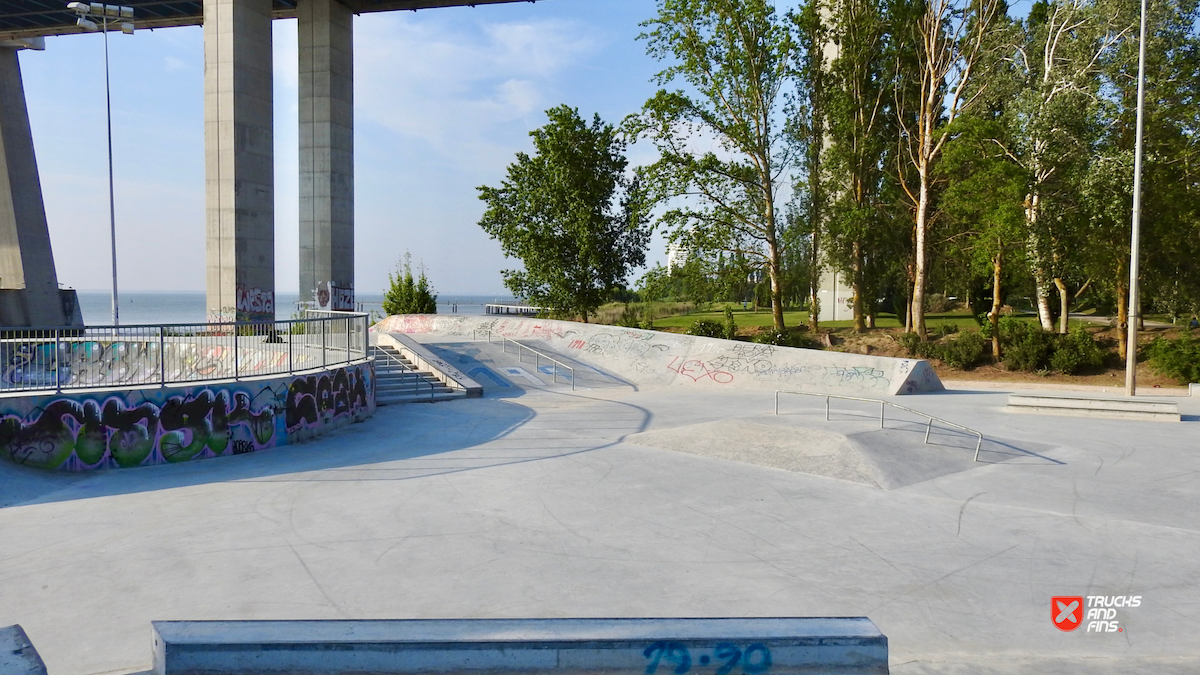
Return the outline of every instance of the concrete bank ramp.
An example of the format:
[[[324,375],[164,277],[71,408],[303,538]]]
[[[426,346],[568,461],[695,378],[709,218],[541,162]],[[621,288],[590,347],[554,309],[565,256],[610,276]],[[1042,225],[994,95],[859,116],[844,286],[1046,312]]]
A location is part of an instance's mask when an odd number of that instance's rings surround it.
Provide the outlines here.
[[[616,375],[638,385],[784,389],[862,396],[908,394],[941,391],[945,388],[927,361],[783,347],[593,324],[519,317],[486,317],[430,315],[392,315],[374,326],[371,331],[472,339],[503,338],[521,341],[540,341],[553,350]]]
[[[973,436],[969,442],[928,445],[923,443],[923,428],[868,430],[846,433],[797,426],[776,422],[776,417],[736,418],[632,434],[623,439],[626,443],[850,481],[887,489],[898,488],[985,465],[973,462]]]

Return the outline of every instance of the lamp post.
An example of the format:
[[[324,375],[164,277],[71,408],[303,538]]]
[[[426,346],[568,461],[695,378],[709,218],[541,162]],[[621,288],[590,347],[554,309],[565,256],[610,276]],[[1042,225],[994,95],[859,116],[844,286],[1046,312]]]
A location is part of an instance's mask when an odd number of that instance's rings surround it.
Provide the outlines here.
[[[1139,311],[1139,250],[1141,199],[1141,188],[1143,145],[1143,120],[1145,88],[1145,65],[1147,0],[1141,0],[1138,79],[1134,175],[1131,238],[1129,298],[1127,316],[1126,391],[1127,396],[1136,396],[1137,322]]]
[[[97,3],[71,2],[66,6],[77,13],[77,25],[89,32],[102,31],[104,36],[106,103],[108,154],[110,230],[112,265],[112,320],[114,326],[119,325],[115,216],[112,139],[111,122],[111,97],[107,33],[109,29],[110,19],[115,23],[119,23],[120,30],[126,34],[132,34],[134,30],[132,19],[135,11],[132,7]],[[92,18],[98,18],[101,23],[97,23]]]

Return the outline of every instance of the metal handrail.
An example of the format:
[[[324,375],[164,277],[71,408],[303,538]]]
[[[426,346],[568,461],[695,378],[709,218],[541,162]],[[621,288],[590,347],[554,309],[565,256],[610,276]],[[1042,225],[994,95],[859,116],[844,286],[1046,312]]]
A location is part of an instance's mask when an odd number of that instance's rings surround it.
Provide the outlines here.
[[[419,376],[418,372],[402,360],[393,355],[387,350],[377,346],[373,346],[374,352],[371,356],[376,357],[379,353],[383,353],[389,360],[397,364],[403,369],[416,375],[416,380],[418,387],[414,389],[414,393],[419,393],[419,384],[424,384],[428,386],[430,390],[430,399],[432,400],[435,395],[435,385]]]
[[[267,376],[290,375],[352,363],[367,356],[365,345],[369,318],[365,313],[340,313],[332,316],[276,321],[254,321],[211,323],[133,324],[118,326],[36,327],[0,327],[0,352],[21,355],[24,360],[6,367],[0,375],[0,394],[31,394],[96,389],[135,389],[150,386],[162,387]],[[178,369],[193,362],[177,355],[168,356],[167,347],[190,346],[202,350],[229,350],[223,357],[231,368],[213,366],[208,372],[180,375]],[[100,366],[104,372],[83,383],[71,379],[76,366],[71,360],[77,349],[89,350],[87,366]],[[321,350],[320,364],[297,363],[297,350],[304,356]],[[259,354],[249,354],[258,362],[243,363],[243,348],[258,350]],[[126,371],[126,354],[139,354],[132,370]],[[109,352],[114,356],[91,358],[93,345],[102,354]],[[262,354],[269,354],[278,362],[262,364]],[[321,343],[309,339],[317,335],[316,324],[320,324]],[[168,366],[176,369],[176,374],[168,376]],[[106,370],[121,368],[114,376]],[[325,338],[335,336],[332,344]],[[336,344],[344,337],[345,345]]]
[[[527,349],[535,354],[535,371],[540,365],[539,358],[545,358],[554,364],[553,377],[556,384],[557,382],[559,366],[570,371],[571,387],[573,392],[575,389],[575,375],[574,368],[548,355],[521,343],[499,335],[502,341],[502,350],[507,353],[506,345],[510,342],[519,347],[518,354],[519,361],[523,362],[523,355],[520,349]],[[492,342],[492,333],[489,331],[486,332],[489,344]],[[477,331],[473,331],[473,339],[476,339]]]
[[[928,445],[933,421],[977,435],[978,439],[973,461],[977,462],[983,439],[982,433],[978,431],[923,412],[880,399],[829,394],[783,390],[775,390],[775,414],[779,415],[779,393],[789,394],[824,397],[826,405],[826,420],[830,420],[830,407],[829,400],[833,398],[876,403],[880,404],[880,429],[884,428],[884,415],[885,407],[888,406],[928,418],[928,423],[924,441]]]

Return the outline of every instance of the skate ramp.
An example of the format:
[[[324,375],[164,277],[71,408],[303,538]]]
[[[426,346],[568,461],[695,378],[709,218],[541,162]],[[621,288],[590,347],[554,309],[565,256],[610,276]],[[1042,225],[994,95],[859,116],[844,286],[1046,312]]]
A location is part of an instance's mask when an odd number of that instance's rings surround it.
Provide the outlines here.
[[[738,389],[746,388],[783,389],[862,396],[908,394],[941,391],[945,388],[927,361],[784,347],[593,324],[519,317],[482,317],[423,315],[392,315],[370,329],[377,333],[397,333],[482,340],[504,338],[521,341],[538,341],[552,350],[641,386],[679,386]]]
[[[916,428],[882,429],[845,433],[781,423],[773,417],[737,418],[638,433],[625,437],[624,442],[660,449],[861,483],[884,489],[894,489],[984,465],[973,462],[973,436],[970,441],[924,444],[922,432]]]

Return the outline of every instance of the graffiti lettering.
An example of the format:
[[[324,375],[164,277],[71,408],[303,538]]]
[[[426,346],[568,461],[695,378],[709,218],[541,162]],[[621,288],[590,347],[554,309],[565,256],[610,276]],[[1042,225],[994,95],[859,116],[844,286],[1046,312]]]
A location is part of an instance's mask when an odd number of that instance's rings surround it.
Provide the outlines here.
[[[246,288],[240,285],[237,287],[236,304],[237,312],[254,313],[275,313],[275,300],[274,291],[257,288]]]
[[[667,369],[696,381],[706,378],[721,384],[726,384],[733,381],[734,377],[731,373],[720,370],[711,370],[706,363],[695,359],[685,360],[681,357],[674,357]]]
[[[373,363],[366,363],[316,375],[233,385],[128,391],[109,395],[50,396],[6,399],[0,411],[0,454],[20,464],[69,471],[171,463],[207,457],[247,453],[287,444],[316,434],[324,427],[364,419],[374,411]],[[31,406],[23,411],[12,406]]]

